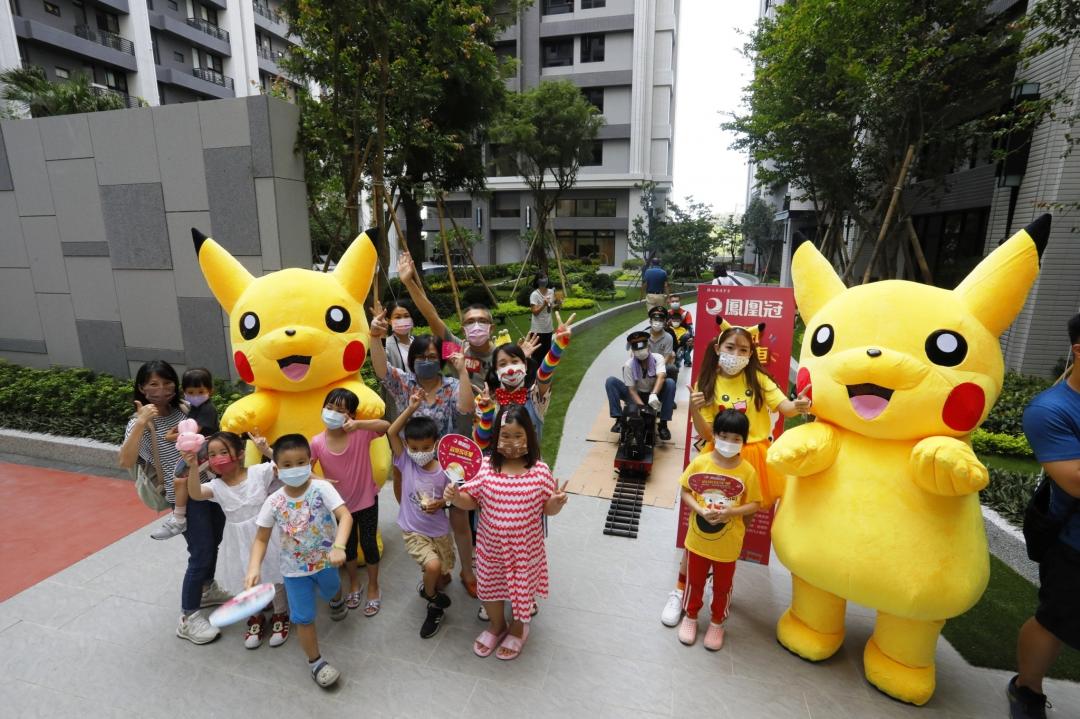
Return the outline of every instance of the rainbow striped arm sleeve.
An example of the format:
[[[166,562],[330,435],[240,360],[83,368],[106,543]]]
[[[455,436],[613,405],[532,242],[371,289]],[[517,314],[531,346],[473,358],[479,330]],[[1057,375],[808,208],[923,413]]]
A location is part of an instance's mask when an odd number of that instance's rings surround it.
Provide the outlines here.
[[[473,434],[473,439],[482,450],[487,449],[490,445],[494,419],[496,412],[497,406],[493,401],[488,408],[477,412],[478,420],[474,425]]]
[[[562,354],[570,342],[570,337],[566,335],[557,335],[554,340],[547,354],[543,360],[536,374],[536,381],[545,384],[550,382],[553,373],[560,362]]]

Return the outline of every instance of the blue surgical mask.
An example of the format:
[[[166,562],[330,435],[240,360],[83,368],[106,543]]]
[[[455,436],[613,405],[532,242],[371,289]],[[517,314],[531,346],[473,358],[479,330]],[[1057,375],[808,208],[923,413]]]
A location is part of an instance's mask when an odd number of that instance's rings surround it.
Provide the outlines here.
[[[418,380],[425,380],[433,378],[437,376],[441,370],[440,361],[429,359],[417,359],[414,364],[414,373]]]
[[[197,395],[185,394],[184,398],[191,407],[195,408],[199,407],[210,399],[209,395]]]
[[[325,408],[322,411],[322,421],[328,429],[340,429],[344,424],[346,419],[346,415],[340,412]]]
[[[278,468],[277,473],[279,479],[288,486],[293,487],[299,487],[309,480],[311,473],[311,469],[309,465],[301,465],[301,466],[289,468]]]

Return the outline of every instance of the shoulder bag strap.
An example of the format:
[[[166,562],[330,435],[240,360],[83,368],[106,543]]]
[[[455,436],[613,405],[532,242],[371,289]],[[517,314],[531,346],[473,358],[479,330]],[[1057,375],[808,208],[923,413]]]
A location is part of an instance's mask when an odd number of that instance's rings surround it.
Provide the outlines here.
[[[146,431],[149,433],[153,462],[158,474],[159,480],[164,487],[165,477],[162,467],[159,448],[157,443],[158,439],[156,432],[156,419],[151,419],[150,425],[148,426]]]

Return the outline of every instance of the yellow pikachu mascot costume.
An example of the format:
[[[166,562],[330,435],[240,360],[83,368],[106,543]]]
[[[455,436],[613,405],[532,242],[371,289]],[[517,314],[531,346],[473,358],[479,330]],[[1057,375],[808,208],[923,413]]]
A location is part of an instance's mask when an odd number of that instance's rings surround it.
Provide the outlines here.
[[[234,364],[242,381],[255,386],[255,391],[230,405],[221,419],[222,429],[242,434],[257,428],[271,443],[284,434],[299,433],[310,439],[325,429],[320,416],[326,394],[333,388],[348,388],[360,398],[356,419],[381,419],[385,408],[383,400],[360,380],[357,374],[364,362],[370,335],[362,304],[372,283],[377,259],[373,243],[365,232],[353,241],[331,274],[291,267],[257,278],[217,243],[193,228],[192,232],[200,267],[214,295],[229,315]],[[388,441],[382,436],[370,444],[371,463],[375,481],[380,488],[388,476],[391,457]]]
[[[810,384],[816,421],[785,432],[768,450],[769,465],[788,477],[772,531],[777,555],[793,576],[792,604],[777,623],[779,643],[800,657],[816,662],[832,656],[843,643],[846,600],[878,610],[876,625],[863,655],[866,678],[879,690],[899,700],[920,705],[930,700],[935,688],[935,646],[945,620],[965,612],[979,600],[989,579],[989,560],[978,496],[989,475],[970,447],[968,436],[985,418],[1002,390],[1003,364],[998,338],[1021,310],[1038,271],[1040,255],[1049,235],[1050,216],[1044,215],[988,255],[954,291],[893,279],[847,288],[812,243],[804,243],[793,256],[792,271],[796,299],[806,326],[797,385],[800,391]]]

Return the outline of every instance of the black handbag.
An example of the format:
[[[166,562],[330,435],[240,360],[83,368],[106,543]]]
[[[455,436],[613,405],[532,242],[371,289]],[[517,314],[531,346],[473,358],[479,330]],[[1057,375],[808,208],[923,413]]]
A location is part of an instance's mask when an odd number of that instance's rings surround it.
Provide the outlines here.
[[[1050,507],[1052,480],[1044,475],[1034,492],[1025,510],[1023,528],[1028,558],[1035,562],[1041,562],[1050,548],[1056,543],[1065,524],[1076,510],[1078,502],[1074,501],[1068,513],[1061,519],[1052,518],[1049,513]]]

